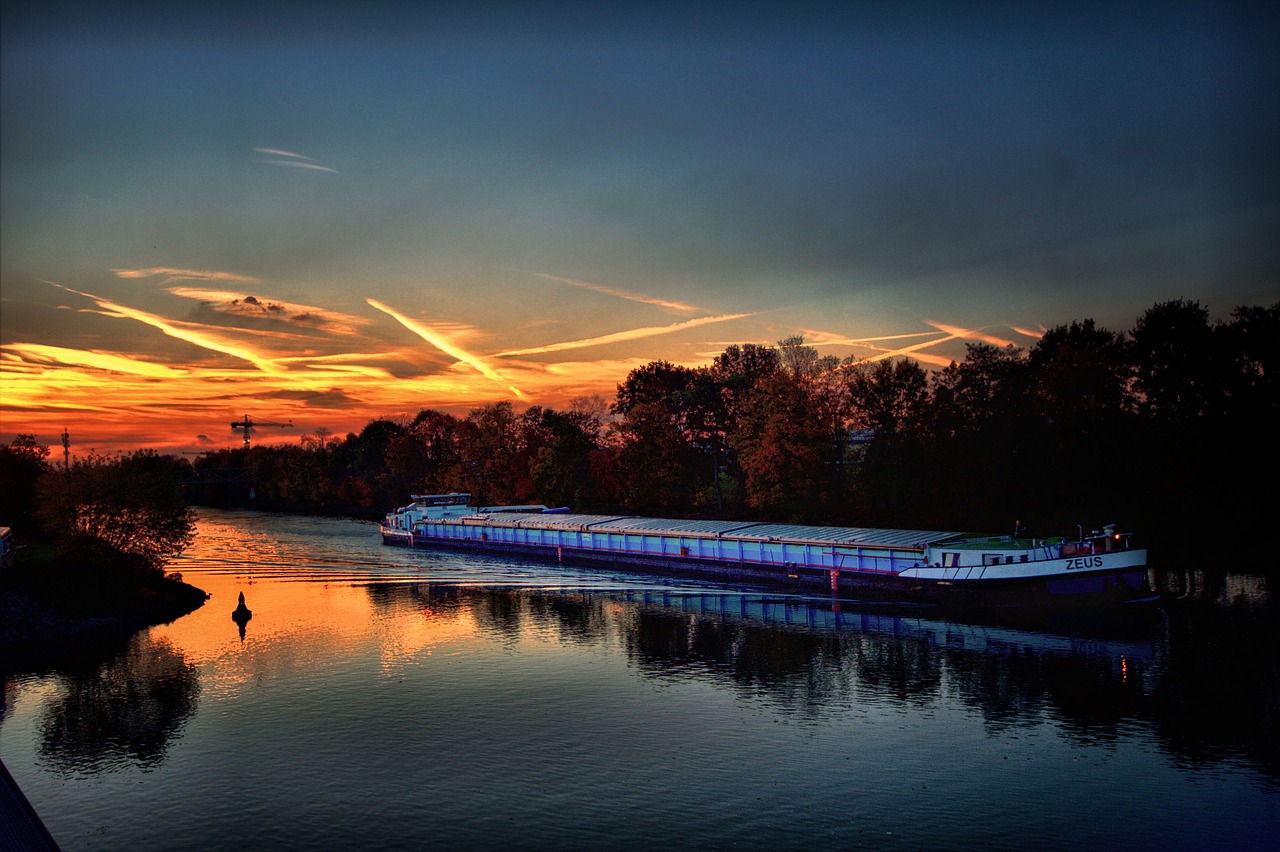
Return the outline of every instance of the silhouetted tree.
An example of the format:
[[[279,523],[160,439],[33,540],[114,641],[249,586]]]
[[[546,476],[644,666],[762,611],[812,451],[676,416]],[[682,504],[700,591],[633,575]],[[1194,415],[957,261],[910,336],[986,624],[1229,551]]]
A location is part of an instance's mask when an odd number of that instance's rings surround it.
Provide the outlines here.
[[[1125,336],[1097,327],[1091,319],[1049,329],[1030,352],[1028,366],[1034,382],[1031,403],[1038,427],[1044,430],[1045,444],[1039,450],[1040,466],[1055,483],[1051,494],[1035,494],[1028,508],[1041,515],[1041,522],[1061,526],[1078,523],[1079,517],[1063,515],[1064,506],[1069,513],[1080,513],[1080,507],[1088,506],[1111,521],[1133,521],[1116,515],[1136,498],[1131,480],[1125,475],[1136,462],[1134,407]],[[1109,487],[1099,490],[1098,482],[1110,479]]]
[[[8,445],[0,446],[0,517],[5,525],[14,529],[18,535],[32,536],[36,533],[36,522],[34,511],[37,481],[48,471],[49,447],[38,443],[34,434],[23,433],[16,436]]]
[[[631,405],[618,427],[623,439],[617,453],[621,496],[625,503],[636,510],[680,514],[693,504],[696,454],[678,427],[674,416],[665,404],[648,402]]]
[[[1228,412],[1239,422],[1259,418],[1273,422],[1280,413],[1280,301],[1268,308],[1258,307],[1239,307],[1234,310],[1230,321],[1218,328],[1231,365],[1228,374],[1229,385],[1226,389]]]
[[[952,364],[935,375],[931,383],[932,403],[930,407],[928,468],[939,522],[954,528],[981,528],[1008,522],[1025,513],[1027,499],[1043,490],[1046,472],[1040,463],[1044,424],[1031,407],[1033,380],[1024,351],[1012,346],[1001,348],[985,343],[969,343],[965,361]]]
[[[612,409],[615,414],[624,415],[637,405],[661,405],[674,417],[678,414],[677,400],[679,395],[690,387],[695,380],[696,374],[694,370],[662,361],[655,361],[632,370],[618,388]]]
[[[850,416],[855,428],[875,430],[869,445],[862,445],[857,468],[853,476],[853,509],[849,514],[863,524],[901,525],[906,517],[926,517],[934,511],[933,500],[936,490],[927,469],[922,429],[928,418],[928,375],[916,362],[904,359],[850,364],[844,371],[850,399]]]
[[[473,494],[479,502],[489,504],[508,504],[526,502],[531,498],[527,459],[520,421],[511,402],[501,401],[472,410],[458,426],[459,463],[451,480],[455,489]]]
[[[68,470],[51,470],[38,481],[37,515],[47,531],[56,535],[61,549],[70,555],[121,567],[133,567],[159,572],[167,559],[182,552],[195,536],[195,513],[189,509],[179,483],[189,476],[189,466],[180,460],[157,455],[154,451],[144,450],[116,458],[90,457],[73,462]]]
[[[928,376],[917,362],[904,359],[849,364],[844,373],[850,396],[850,414],[859,428],[875,430],[878,439],[915,428],[925,420],[925,409],[928,399]]]
[[[415,417],[404,434],[399,437],[389,450],[388,462],[394,471],[401,471],[405,493],[435,493],[450,490],[451,482],[460,463],[461,453],[458,442],[459,420],[451,414],[423,408]]]
[[[804,335],[792,335],[778,342],[778,351],[781,368],[791,376],[794,381],[801,384],[808,382],[823,369],[819,354],[815,348],[805,345]]]
[[[697,452],[693,438],[696,431],[690,424],[696,421],[689,406],[690,392],[697,379],[696,371],[657,360],[632,371],[618,388],[612,411],[621,418],[615,426],[620,438],[618,464],[624,499],[628,504],[652,511],[685,512],[694,504],[698,477]]]
[[[530,458],[530,475],[533,493],[539,501],[551,505],[582,506],[592,504],[594,496],[591,478],[593,453],[597,448],[595,436],[598,427],[590,415],[579,413],[562,413],[549,409],[539,409],[539,417],[536,426],[540,439]]]
[[[1132,332],[1132,361],[1140,411],[1163,431],[1185,429],[1200,417],[1221,411],[1224,388],[1216,380],[1224,358],[1208,319],[1208,310],[1195,301],[1176,300],[1156,304],[1139,317]]]

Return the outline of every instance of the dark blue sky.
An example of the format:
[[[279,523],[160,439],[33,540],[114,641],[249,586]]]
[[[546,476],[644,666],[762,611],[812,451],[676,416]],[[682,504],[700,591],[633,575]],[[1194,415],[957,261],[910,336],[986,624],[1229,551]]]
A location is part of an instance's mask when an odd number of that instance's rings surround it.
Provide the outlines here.
[[[174,281],[235,283],[244,293],[396,327],[368,298],[466,344],[477,357],[604,339],[573,350],[602,375],[645,360],[704,361],[729,342],[770,342],[800,332],[831,354],[871,356],[886,352],[840,340],[953,329],[937,347],[914,352],[932,365],[963,354],[962,342],[979,334],[1027,347],[1040,329],[1088,317],[1121,331],[1157,300],[1197,299],[1223,318],[1238,304],[1270,304],[1279,297],[1280,31],[1273,3],[1174,3],[600,4],[593,3],[337,4],[6,4],[3,14],[0,219],[5,307],[0,342],[124,352],[169,362],[194,356],[170,334],[142,335],[128,322],[89,321],[50,282],[190,323],[226,313],[212,293],[173,293]],[[691,319],[707,320],[660,336],[651,330]]]

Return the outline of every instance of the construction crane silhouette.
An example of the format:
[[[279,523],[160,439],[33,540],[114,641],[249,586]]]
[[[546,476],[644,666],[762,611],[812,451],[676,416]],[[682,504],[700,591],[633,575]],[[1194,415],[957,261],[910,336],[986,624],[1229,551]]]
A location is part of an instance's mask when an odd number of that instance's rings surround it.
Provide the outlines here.
[[[239,429],[243,430],[244,449],[249,449],[250,443],[251,433],[254,427],[261,426],[268,426],[292,428],[292,420],[284,423],[269,421],[253,420],[250,415],[246,414],[242,420],[232,422],[230,425],[233,431]]]

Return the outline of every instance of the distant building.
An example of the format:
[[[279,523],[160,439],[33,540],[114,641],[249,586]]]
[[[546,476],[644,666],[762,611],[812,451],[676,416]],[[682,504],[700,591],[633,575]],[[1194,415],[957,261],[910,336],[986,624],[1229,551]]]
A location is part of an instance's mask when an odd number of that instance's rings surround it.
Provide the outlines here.
[[[877,431],[873,429],[854,429],[849,431],[848,436],[848,442],[850,446],[866,445],[872,442]]]

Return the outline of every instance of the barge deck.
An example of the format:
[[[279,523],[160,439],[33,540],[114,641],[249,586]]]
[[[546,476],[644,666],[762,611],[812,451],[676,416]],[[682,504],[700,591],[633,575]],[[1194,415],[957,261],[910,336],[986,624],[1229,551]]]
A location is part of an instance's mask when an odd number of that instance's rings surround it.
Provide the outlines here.
[[[955,531],[857,528],[581,514],[532,506],[473,508],[465,494],[415,496],[414,503],[390,513],[380,529],[384,543],[412,547],[448,547],[591,565],[631,566],[647,573],[706,576],[734,582],[753,582],[862,599],[996,603],[1059,602],[1080,599],[1125,601],[1149,597],[1145,550],[1129,548],[1129,536],[1107,528],[1077,540],[977,536]]]

